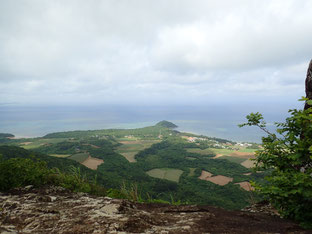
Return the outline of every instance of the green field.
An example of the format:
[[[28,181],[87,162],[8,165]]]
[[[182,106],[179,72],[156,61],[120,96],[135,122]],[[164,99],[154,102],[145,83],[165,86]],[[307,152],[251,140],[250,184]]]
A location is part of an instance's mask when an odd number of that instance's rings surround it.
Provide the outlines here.
[[[121,146],[117,147],[116,152],[120,154],[126,158],[129,162],[136,162],[135,157],[136,154],[140,151],[150,147],[152,145],[159,142],[158,140],[139,140],[137,141],[129,140],[128,139],[127,144],[123,144]],[[122,141],[120,142],[122,143]]]
[[[25,139],[25,141],[19,144],[22,148],[26,149],[30,149],[37,148],[45,144],[53,144],[65,141],[68,138],[45,138],[47,139],[42,138],[38,139],[34,138],[30,139]],[[27,144],[22,144],[25,143]]]
[[[120,154],[126,158],[129,162],[136,162],[135,156],[136,154],[136,152],[120,152]]]
[[[179,169],[167,168],[157,168],[146,172],[149,176],[156,178],[170,180],[170,181],[179,182],[179,179],[183,172],[183,171]]]
[[[221,159],[225,159],[235,163],[238,163],[239,164],[245,161],[247,159],[241,158],[240,158],[232,156],[222,156],[218,158],[215,160]]]
[[[195,174],[195,172],[196,168],[190,168],[189,167],[190,171],[188,175],[189,176],[194,176]]]
[[[203,155],[210,155],[215,154],[213,150],[209,149],[203,149],[203,150],[199,148],[186,148],[187,152],[193,153],[197,153]]]
[[[89,154],[87,153],[80,153],[72,155],[69,157],[67,158],[78,162],[81,163],[86,160],[89,156]]]
[[[71,155],[65,154],[51,154],[49,155],[55,157],[64,158],[69,157]]]

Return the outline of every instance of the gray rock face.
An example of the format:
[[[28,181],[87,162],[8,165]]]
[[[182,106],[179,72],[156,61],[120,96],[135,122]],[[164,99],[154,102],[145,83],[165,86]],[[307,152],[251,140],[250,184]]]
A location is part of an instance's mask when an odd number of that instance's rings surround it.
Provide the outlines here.
[[[95,197],[81,193],[71,193],[60,187],[52,187],[37,189],[30,187],[13,191],[9,194],[0,194],[0,232],[3,233],[206,233],[210,232],[215,233],[265,233],[288,232],[288,231],[304,233],[298,226],[292,223],[281,219],[277,217],[272,217],[261,214],[235,211],[227,211],[220,209],[211,207],[187,206],[175,206],[160,204],[141,204],[130,202],[125,200],[113,199],[106,197]]]

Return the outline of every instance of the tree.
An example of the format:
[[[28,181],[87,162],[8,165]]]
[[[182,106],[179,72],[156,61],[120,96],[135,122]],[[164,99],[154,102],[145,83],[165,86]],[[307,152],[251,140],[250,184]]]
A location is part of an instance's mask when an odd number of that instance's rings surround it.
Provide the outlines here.
[[[312,228],[312,136],[312,59],[307,73],[306,86],[306,96],[300,100],[305,102],[305,108],[302,110],[289,110],[290,115],[284,123],[276,123],[277,129],[277,133],[272,133],[267,130],[265,121],[260,113],[252,113],[246,117],[248,121],[238,126],[257,126],[269,135],[262,138],[262,143],[263,149],[256,152],[256,163],[255,170],[269,170],[270,174],[266,178],[265,183],[254,183],[256,190],[272,203],[273,207],[277,208],[282,216],[293,219],[301,223],[301,225],[308,228]]]

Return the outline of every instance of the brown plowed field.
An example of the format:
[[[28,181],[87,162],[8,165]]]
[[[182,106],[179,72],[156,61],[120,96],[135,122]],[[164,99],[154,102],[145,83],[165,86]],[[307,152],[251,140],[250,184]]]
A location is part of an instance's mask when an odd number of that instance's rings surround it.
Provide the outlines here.
[[[206,179],[206,180],[219,185],[223,186],[233,181],[233,178],[224,176],[222,175],[216,175],[218,176],[214,176]]]
[[[103,163],[105,162],[102,159],[94,158],[90,156],[86,159],[86,160],[81,163],[83,165],[93,170],[97,170],[97,167]]]
[[[202,170],[201,175],[202,176],[198,177],[199,179],[204,180],[208,180],[208,178],[212,177],[213,174],[209,172]]]
[[[245,181],[246,182],[235,183],[238,184],[239,184],[241,188],[247,191],[253,191],[254,189],[251,185],[250,183]]]

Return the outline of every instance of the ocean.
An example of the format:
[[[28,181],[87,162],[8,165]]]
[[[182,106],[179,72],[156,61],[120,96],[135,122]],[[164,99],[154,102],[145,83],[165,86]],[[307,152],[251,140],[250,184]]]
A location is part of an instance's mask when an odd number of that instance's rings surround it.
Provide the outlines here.
[[[89,130],[113,128],[137,128],[153,125],[162,120],[170,121],[179,126],[177,130],[214,137],[222,138],[239,142],[243,141],[260,143],[263,133],[255,127],[249,127],[239,128],[237,125],[245,121],[245,116],[253,111],[261,111],[266,119],[270,130],[274,131],[273,123],[283,121],[287,115],[288,107],[270,108],[266,106],[260,106],[256,107],[243,105],[239,106],[213,105],[205,106],[119,106],[97,105],[83,106],[30,106],[8,105],[0,105],[0,132],[11,133],[18,137],[41,137],[48,133],[63,131],[78,130]]]

